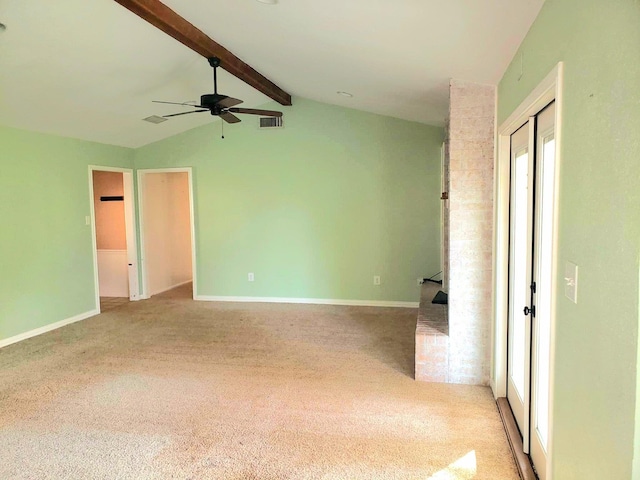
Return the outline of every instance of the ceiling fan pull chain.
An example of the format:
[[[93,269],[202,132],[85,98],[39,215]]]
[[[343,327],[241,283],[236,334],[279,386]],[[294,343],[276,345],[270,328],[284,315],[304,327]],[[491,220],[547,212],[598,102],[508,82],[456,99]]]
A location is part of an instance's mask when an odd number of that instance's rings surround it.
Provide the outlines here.
[[[221,122],[221,133],[222,131],[221,137],[222,139],[226,138],[224,136],[224,123],[225,123],[221,118],[220,124]]]

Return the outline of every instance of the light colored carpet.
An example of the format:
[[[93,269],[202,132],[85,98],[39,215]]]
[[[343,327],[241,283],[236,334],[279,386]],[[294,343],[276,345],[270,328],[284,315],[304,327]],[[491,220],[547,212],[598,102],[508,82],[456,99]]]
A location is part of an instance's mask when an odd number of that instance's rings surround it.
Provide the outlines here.
[[[92,318],[0,350],[0,479],[416,479],[425,480],[518,478],[495,404],[488,388],[414,382],[412,378],[416,310],[325,306],[258,304],[219,304],[190,301],[189,286],[144,301],[132,302]]]
[[[123,297],[100,297],[100,309],[103,313],[118,307],[125,305],[129,302],[129,298]]]

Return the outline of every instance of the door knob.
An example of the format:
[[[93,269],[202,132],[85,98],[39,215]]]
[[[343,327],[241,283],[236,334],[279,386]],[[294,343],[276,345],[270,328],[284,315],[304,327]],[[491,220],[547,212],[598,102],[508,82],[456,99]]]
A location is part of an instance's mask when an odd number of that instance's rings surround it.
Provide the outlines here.
[[[535,316],[535,306],[533,306],[530,308],[526,306],[525,306],[523,311],[525,316],[528,316],[530,313],[534,318]]]

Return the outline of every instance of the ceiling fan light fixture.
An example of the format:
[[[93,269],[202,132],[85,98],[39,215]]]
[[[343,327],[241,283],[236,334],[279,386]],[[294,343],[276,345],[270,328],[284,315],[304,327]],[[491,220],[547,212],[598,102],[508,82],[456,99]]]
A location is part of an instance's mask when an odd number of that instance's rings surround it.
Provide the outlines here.
[[[350,92],[340,91],[336,91],[337,94],[347,98],[353,98],[353,94],[349,93]]]

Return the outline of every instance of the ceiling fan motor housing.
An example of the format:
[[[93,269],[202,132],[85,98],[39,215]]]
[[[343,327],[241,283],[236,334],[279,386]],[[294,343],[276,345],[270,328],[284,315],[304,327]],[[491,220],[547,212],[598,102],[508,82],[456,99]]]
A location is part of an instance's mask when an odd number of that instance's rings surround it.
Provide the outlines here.
[[[200,105],[207,108],[212,109],[217,106],[219,102],[227,97],[226,95],[214,94],[206,94],[201,96]]]

